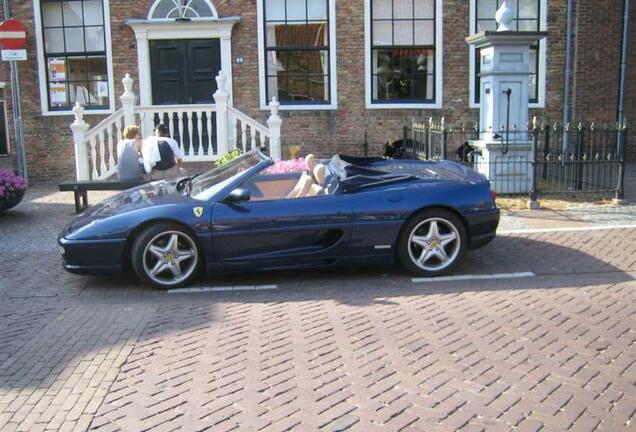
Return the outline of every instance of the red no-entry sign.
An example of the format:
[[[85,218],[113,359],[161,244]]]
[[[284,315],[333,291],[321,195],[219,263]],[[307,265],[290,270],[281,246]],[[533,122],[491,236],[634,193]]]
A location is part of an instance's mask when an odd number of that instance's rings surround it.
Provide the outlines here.
[[[24,49],[26,45],[26,29],[22,23],[15,19],[8,19],[0,23],[0,44],[3,50],[15,50]]]

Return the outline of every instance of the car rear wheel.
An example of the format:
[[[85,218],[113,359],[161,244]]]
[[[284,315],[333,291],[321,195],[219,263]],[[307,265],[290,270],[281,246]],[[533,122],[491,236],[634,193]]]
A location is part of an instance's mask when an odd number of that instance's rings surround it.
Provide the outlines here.
[[[404,227],[398,240],[398,256],[402,264],[411,272],[417,275],[431,277],[443,275],[451,271],[460,260],[466,248],[467,242],[466,230],[461,220],[454,213],[441,209],[433,209],[420,212],[409,220]]]
[[[132,264],[136,274],[144,283],[165,289],[185,286],[191,283],[196,276],[199,263],[199,249],[193,235],[178,225],[174,224],[161,223],[149,227],[140,234],[135,241],[132,248]]]

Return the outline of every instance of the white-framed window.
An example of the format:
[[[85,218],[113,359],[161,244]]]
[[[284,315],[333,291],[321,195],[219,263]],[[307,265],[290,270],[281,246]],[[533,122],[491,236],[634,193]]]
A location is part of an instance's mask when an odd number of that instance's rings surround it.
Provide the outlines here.
[[[67,115],[72,113],[73,106],[78,102],[84,106],[87,113],[110,113],[114,108],[114,91],[112,71],[110,29],[109,0],[33,0],[34,7],[41,101],[43,115]]]
[[[442,0],[365,0],[365,58],[366,105],[368,109],[436,109],[442,107],[443,78],[443,47]]]
[[[283,110],[324,110],[337,109],[336,42],[336,0],[258,0],[258,37],[261,109],[265,109],[273,97],[277,97]]]
[[[522,31],[545,31],[547,27],[547,0],[507,0],[514,13],[513,30]],[[529,85],[530,108],[545,108],[546,64],[546,39],[544,38],[531,47],[530,56],[531,75]],[[482,31],[495,31],[498,27],[494,16],[504,0],[470,0],[470,34],[474,35]],[[470,105],[473,109],[479,107],[480,87],[479,75],[480,71],[480,50],[471,45],[470,50],[469,69]]]

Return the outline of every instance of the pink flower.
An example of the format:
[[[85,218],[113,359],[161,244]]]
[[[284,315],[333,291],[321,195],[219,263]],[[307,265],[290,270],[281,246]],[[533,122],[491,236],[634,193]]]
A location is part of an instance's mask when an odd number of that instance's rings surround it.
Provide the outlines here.
[[[299,172],[305,171],[307,168],[304,159],[300,158],[299,159],[285,160],[279,160],[275,161],[274,165],[270,166],[265,170],[265,174],[277,174]]]

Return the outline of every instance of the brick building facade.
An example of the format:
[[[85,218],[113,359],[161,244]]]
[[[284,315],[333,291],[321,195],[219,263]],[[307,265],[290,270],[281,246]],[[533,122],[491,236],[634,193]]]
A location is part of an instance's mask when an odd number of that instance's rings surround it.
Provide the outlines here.
[[[415,119],[446,117],[447,122],[471,122],[477,119],[471,51],[464,40],[470,33],[492,25],[485,13],[494,7],[485,0],[308,0],[303,7],[305,24],[321,38],[322,52],[285,54],[283,47],[266,48],[273,37],[281,45],[293,46],[295,36],[287,30],[268,30],[270,21],[292,19],[296,0],[203,0],[184,2],[196,9],[213,5],[217,21],[233,17],[237,21],[231,29],[231,55],[222,61],[231,73],[234,106],[263,123],[268,116],[263,95],[280,94],[283,105],[283,156],[291,145],[301,145],[301,153],[312,151],[323,156],[336,152],[362,154],[366,140],[370,154],[378,154],[386,141],[400,139],[402,126]],[[68,109],[79,93],[72,94],[70,81],[61,86],[46,76],[59,57],[45,55],[57,33],[55,19],[41,16],[51,3],[76,3],[62,8],[84,4],[84,30],[99,21],[89,16],[93,8],[103,4],[106,60],[113,68],[103,66],[102,60],[87,59],[88,70],[95,64],[106,69],[98,75],[101,83],[87,82],[87,102],[98,93],[111,103],[84,118],[93,126],[119,106],[118,96],[122,93],[121,79],[128,72],[135,80],[134,93],[153,88],[140,74],[139,37],[133,29],[135,22],[147,21],[152,10],[160,18],[171,13],[161,1],[147,0],[30,0],[10,2],[11,16],[22,21],[28,29],[28,60],[20,64],[23,117],[28,167],[31,180],[60,180],[74,177],[74,151],[69,125],[73,119],[72,111],[51,107],[51,101],[65,98],[57,90],[66,88]],[[575,2],[572,51],[572,119],[614,123],[617,116],[623,0],[580,0]],[[535,115],[552,121],[561,119],[563,107],[567,0],[517,0],[519,29],[547,30],[550,38],[537,50]],[[628,124],[636,125],[636,30],[631,32],[625,105]],[[10,158],[0,158],[0,166],[15,162],[8,65],[0,67],[0,82],[6,82]],[[413,65],[409,76],[389,76],[381,72],[396,57],[401,64]],[[169,18],[171,24],[185,31],[195,25],[196,19],[179,21]],[[319,59],[313,69],[297,65],[305,59]],[[264,80],[264,70],[274,69],[279,78]],[[302,68],[306,81],[292,74],[291,69]],[[632,7],[631,28],[636,29],[636,13]],[[636,156],[634,141],[630,139],[630,156]],[[408,10],[400,5],[410,1]]]

